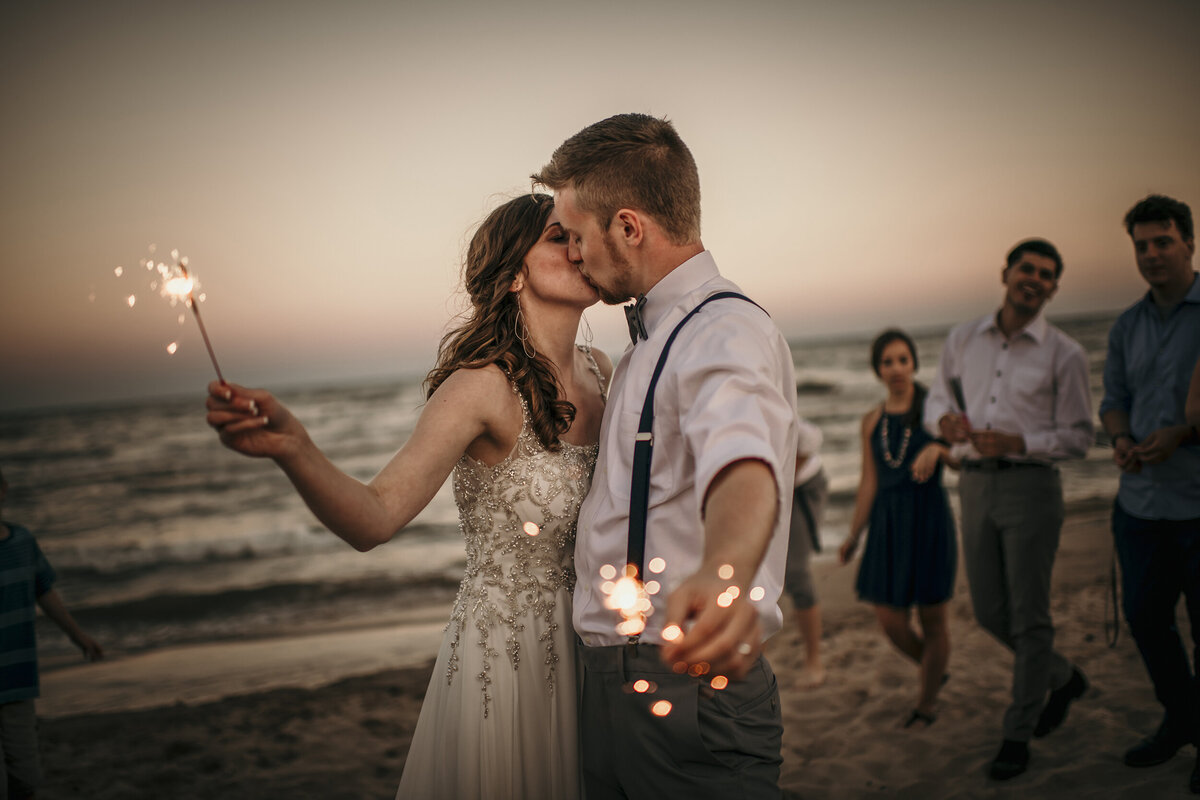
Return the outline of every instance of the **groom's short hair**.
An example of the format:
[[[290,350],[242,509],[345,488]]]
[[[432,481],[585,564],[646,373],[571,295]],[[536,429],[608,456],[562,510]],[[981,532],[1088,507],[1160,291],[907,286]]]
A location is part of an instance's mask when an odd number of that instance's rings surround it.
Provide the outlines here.
[[[631,113],[616,115],[586,127],[557,148],[547,165],[531,177],[537,183],[555,191],[571,184],[575,191],[580,208],[596,216],[605,230],[617,211],[624,207],[643,212],[654,218],[674,244],[688,244],[700,240],[700,192],[698,171],[692,154],[669,121],[648,115]]]

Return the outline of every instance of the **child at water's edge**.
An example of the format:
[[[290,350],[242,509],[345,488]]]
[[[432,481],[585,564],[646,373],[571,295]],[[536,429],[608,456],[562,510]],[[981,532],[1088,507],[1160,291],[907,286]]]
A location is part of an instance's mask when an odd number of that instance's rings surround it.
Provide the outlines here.
[[[103,658],[101,646],[78,626],[53,586],[56,576],[31,533],[22,526],[3,521],[2,512],[8,486],[0,471],[0,783],[0,795],[15,800],[33,797],[41,778],[40,760],[38,755],[35,699],[39,692],[34,603],[81,649],[88,661]]]

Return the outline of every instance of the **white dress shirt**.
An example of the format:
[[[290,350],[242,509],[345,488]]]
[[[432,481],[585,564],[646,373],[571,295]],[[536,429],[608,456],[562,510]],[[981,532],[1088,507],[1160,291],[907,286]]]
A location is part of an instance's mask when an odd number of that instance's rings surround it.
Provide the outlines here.
[[[991,430],[1024,436],[1026,454],[1006,456],[1006,460],[1046,463],[1085,456],[1094,435],[1086,353],[1080,345],[1038,314],[1029,324],[1010,339],[999,329],[995,312],[977,320],[961,324],[951,331],[942,350],[938,374],[925,405],[924,420],[927,428],[938,436],[938,420],[946,413],[961,413],[948,382],[955,375],[961,379],[968,421],[973,430]],[[979,460],[980,453],[968,443],[953,446],[952,453],[960,459]]]
[[[701,510],[710,483],[723,468],[742,459],[761,460],[771,468],[777,485],[778,511],[771,542],[751,586],[761,586],[766,592],[758,604],[765,637],[780,629],[782,618],[777,602],[783,583],[797,438],[796,394],[791,350],[771,319],[760,308],[734,297],[711,302],[683,327],[673,345],[656,389],[653,454],[645,552],[646,566],[659,557],[667,567],[659,574],[646,573],[661,584],[640,639],[660,645],[667,595],[700,566],[705,541]],[[617,633],[618,613],[605,607],[601,568],[608,564],[620,571],[626,562],[633,453],[639,418],[650,379],[667,338],[680,320],[706,297],[720,291],[741,291],[720,275],[709,251],[704,251],[675,268],[646,294],[643,316],[649,338],[627,349],[614,370],[600,433],[600,446],[592,486],[580,510],[575,558],[574,626],[584,643],[591,646],[621,644],[627,638]]]
[[[822,463],[819,450],[823,442],[823,433],[819,427],[801,417],[798,422],[797,457],[806,459],[800,469],[795,473],[794,486],[798,487],[806,483],[818,474],[822,467]]]

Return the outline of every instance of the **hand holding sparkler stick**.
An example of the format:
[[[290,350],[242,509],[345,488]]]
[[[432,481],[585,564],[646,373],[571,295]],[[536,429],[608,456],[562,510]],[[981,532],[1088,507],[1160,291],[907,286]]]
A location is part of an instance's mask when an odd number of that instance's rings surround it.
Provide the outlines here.
[[[961,378],[957,376],[953,376],[948,379],[948,383],[953,394],[958,408],[957,412],[948,413],[939,420],[939,427],[942,437],[952,444],[966,441],[971,432],[970,424],[967,415],[965,398]]]

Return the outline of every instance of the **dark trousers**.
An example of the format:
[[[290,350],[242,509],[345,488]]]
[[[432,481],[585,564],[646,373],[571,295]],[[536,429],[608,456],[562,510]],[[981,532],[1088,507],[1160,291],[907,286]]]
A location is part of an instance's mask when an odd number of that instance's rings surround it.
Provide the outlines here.
[[[1115,543],[1122,574],[1123,610],[1155,690],[1156,697],[1165,709],[1167,725],[1173,730],[1200,739],[1200,685],[1191,665],[1176,623],[1176,609],[1181,593],[1185,596],[1187,612],[1190,620],[1194,663],[1200,664],[1200,520],[1147,520],[1131,516],[1117,503],[1114,507],[1112,523]]]
[[[775,800],[782,795],[778,786],[781,763],[782,722],[776,678],[765,658],[759,657],[746,677],[716,691],[710,686],[711,674],[702,678],[679,675],[661,661],[659,646],[641,644],[578,648],[582,673],[581,702],[579,715],[581,758],[587,800],[663,800],[667,798]]]

